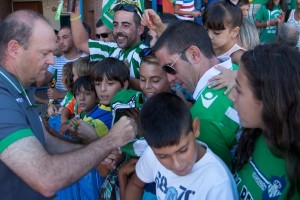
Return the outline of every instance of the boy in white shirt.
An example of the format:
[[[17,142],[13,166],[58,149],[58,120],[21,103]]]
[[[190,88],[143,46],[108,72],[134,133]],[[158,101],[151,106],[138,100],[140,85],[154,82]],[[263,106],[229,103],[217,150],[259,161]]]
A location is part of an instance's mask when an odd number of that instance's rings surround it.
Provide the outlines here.
[[[215,155],[204,143],[195,140],[199,133],[200,124],[198,119],[193,120],[188,108],[179,97],[170,93],[160,93],[151,98],[144,104],[140,113],[140,129],[149,146],[138,161],[136,165],[136,171],[132,176],[126,188],[126,199],[141,199],[142,194],[145,183],[156,182],[156,194],[158,199],[193,199],[197,200],[206,199],[238,199],[236,185],[230,171],[220,158]]]

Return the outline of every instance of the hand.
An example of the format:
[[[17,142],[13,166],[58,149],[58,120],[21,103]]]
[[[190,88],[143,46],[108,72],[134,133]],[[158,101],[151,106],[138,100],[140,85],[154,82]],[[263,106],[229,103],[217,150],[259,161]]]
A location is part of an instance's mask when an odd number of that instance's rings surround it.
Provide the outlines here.
[[[213,82],[208,86],[209,88],[216,87],[215,89],[218,90],[225,87],[227,88],[225,92],[223,93],[225,94],[229,93],[234,86],[235,84],[235,79],[237,72],[237,71],[226,69],[225,67],[219,66],[214,67],[221,72],[220,74],[215,76],[208,80],[208,82]]]
[[[277,16],[277,21],[279,26],[283,24],[285,20],[285,14],[283,11],[281,14]]]
[[[77,126],[78,124],[77,129],[78,137],[83,139],[89,143],[99,138],[98,137],[98,136],[94,127],[88,124],[82,120],[80,119],[81,120],[77,121]]]
[[[118,174],[120,175],[118,176],[125,176],[129,175],[135,171],[135,166],[138,160],[138,158],[132,158],[129,160],[123,165],[121,166],[123,167],[119,168]]]
[[[142,25],[146,26],[150,29],[155,31],[158,35],[159,37],[166,28],[166,25],[162,22],[159,16],[154,10],[150,9],[146,9],[143,14],[142,17]]]
[[[115,144],[118,147],[122,146],[126,144],[134,139],[137,133],[137,126],[136,122],[132,119],[126,116],[123,116],[117,121],[108,133],[107,135],[112,136],[110,137],[114,138]]]
[[[192,11],[192,16],[195,18],[199,16],[201,16],[201,12],[199,11]]]
[[[108,166],[109,166],[114,169],[119,162],[123,157],[125,155],[118,149],[113,150],[101,163],[101,164]]]
[[[74,13],[70,13],[70,18],[78,17],[80,14],[79,0],[76,0],[76,4],[75,11]]]
[[[55,115],[58,111],[57,112],[57,107],[53,104],[48,104],[47,113],[50,117],[51,116]]]

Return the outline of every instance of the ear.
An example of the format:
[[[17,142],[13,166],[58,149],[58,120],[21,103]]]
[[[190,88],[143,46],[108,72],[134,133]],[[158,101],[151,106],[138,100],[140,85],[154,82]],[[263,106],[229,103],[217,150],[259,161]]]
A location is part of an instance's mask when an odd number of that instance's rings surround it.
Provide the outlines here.
[[[189,47],[186,51],[186,56],[188,60],[191,64],[197,64],[201,59],[201,55],[202,55],[200,50],[197,46],[193,45]]]
[[[13,40],[9,41],[9,42],[7,46],[7,54],[13,58],[14,58],[18,57],[19,51],[22,46],[20,45],[18,41],[14,40]]]
[[[127,89],[129,85],[129,81],[127,79],[124,83],[123,89]]]
[[[143,34],[144,30],[144,26],[143,25],[139,25],[137,31],[138,29],[138,35],[141,36]]]
[[[195,138],[199,137],[200,135],[200,120],[197,118],[196,117],[193,121],[192,127],[193,125],[193,131]]]
[[[237,37],[238,34],[240,30],[240,27],[236,27],[232,29],[231,32],[231,37],[233,38]]]

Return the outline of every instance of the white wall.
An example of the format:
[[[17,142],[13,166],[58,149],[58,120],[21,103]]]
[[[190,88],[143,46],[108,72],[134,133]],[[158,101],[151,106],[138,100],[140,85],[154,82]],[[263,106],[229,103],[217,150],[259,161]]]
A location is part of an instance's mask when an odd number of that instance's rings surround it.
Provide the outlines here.
[[[45,17],[49,20],[54,29],[59,30],[60,28],[60,23],[59,21],[55,21],[55,16],[56,12],[53,12],[52,9],[53,7],[57,8],[57,0],[41,0],[43,5],[43,13]],[[27,2],[34,1],[34,0],[16,0],[12,0],[12,2]],[[35,1],[37,1],[39,0],[35,0]]]

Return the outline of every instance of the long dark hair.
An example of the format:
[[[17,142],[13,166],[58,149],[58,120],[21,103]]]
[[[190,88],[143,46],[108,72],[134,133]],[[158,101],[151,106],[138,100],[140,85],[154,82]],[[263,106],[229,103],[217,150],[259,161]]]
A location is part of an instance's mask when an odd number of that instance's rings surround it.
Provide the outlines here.
[[[286,162],[286,172],[290,183],[290,187],[286,198],[290,199],[295,192],[300,190],[300,113],[300,53],[295,49],[282,45],[274,44],[268,45],[259,45],[253,50],[248,51],[243,54],[241,58],[243,68],[252,89],[255,98],[262,102],[262,119],[265,126],[265,130],[253,129],[244,129],[239,142],[234,169],[237,170],[247,163],[253,151],[255,142],[259,135],[263,134],[266,139],[267,145],[274,154],[278,156],[278,150],[282,153],[280,156],[284,158]]]
[[[280,0],[279,5],[282,11],[286,13],[288,9],[287,5],[286,0]],[[275,5],[273,0],[268,0],[267,5],[266,3],[266,8],[271,11],[272,11]]]

